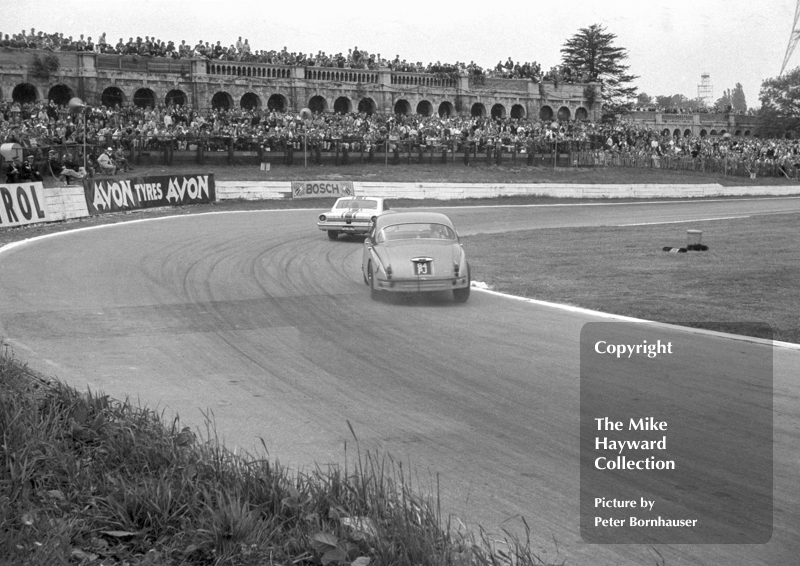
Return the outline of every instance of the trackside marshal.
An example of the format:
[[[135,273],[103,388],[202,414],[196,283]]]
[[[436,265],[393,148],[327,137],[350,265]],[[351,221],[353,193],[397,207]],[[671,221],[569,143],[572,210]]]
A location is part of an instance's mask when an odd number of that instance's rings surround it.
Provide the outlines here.
[[[210,203],[216,200],[213,174],[194,175],[160,176],[127,178],[104,177],[84,179],[84,188],[88,212],[92,215],[121,211],[190,204]]]
[[[299,198],[341,197],[346,196],[354,196],[353,182],[349,181],[314,181],[302,182],[292,181],[292,198]]]

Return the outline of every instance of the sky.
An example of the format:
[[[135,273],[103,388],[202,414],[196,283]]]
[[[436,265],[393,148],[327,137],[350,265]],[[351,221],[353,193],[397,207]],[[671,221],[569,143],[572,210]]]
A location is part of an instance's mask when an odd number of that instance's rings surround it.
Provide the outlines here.
[[[396,55],[409,61],[453,63],[473,61],[486,69],[510,58],[516,62],[536,61],[546,70],[560,63],[563,43],[581,29],[598,23],[617,36],[614,45],[628,49],[629,71],[638,76],[633,85],[651,96],[681,94],[695,99],[702,73],[709,73],[715,99],[741,82],[749,107],[759,107],[758,95],[763,80],[779,74],[794,23],[796,0],[613,0],[542,2],[430,1],[327,2],[221,1],[85,0],[67,3],[50,0],[28,0],[17,9],[6,11],[0,23],[0,33],[19,33],[22,29],[90,36],[95,40],[105,31],[109,42],[149,35],[162,40],[195,44],[199,40],[232,45],[240,37],[248,39],[254,51],[286,48],[290,51],[344,53],[354,47],[391,59]],[[787,70],[800,66],[800,48],[790,59]]]

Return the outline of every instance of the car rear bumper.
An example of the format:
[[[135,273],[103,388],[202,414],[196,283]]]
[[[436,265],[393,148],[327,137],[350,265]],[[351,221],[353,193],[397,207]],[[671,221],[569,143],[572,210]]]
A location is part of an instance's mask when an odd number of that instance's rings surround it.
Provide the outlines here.
[[[469,287],[469,279],[465,276],[463,277],[438,278],[400,279],[394,279],[388,280],[380,279],[376,279],[376,289],[383,291],[396,292],[424,292],[443,291]]]
[[[335,231],[345,233],[350,233],[367,234],[370,230],[372,223],[370,222],[348,223],[344,222],[331,222],[319,223],[318,221],[318,229],[325,231]]]

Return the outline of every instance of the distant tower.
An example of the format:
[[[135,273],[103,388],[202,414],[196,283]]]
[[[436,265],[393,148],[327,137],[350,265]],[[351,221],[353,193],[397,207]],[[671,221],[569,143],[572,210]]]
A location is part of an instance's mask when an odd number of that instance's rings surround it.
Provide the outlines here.
[[[701,82],[698,86],[698,99],[701,99],[706,106],[711,106],[714,104],[713,95],[713,86],[710,80],[710,75],[707,71],[701,74]]]
[[[800,0],[798,0],[796,7],[792,29],[786,51],[784,59],[779,76],[783,74],[787,64],[800,38],[800,29],[798,29],[798,20],[800,17]]]

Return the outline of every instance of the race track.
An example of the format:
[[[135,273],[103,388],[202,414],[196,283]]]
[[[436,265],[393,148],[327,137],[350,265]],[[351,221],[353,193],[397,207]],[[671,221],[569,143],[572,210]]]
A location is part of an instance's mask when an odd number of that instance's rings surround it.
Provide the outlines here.
[[[445,510],[472,526],[520,532],[520,514],[531,527],[533,546],[545,560],[566,559],[568,564],[652,564],[662,554],[667,564],[794,565],[800,552],[800,351],[780,347],[774,350],[774,527],[772,540],[766,545],[587,545],[579,531],[579,335],[584,323],[606,319],[593,313],[573,312],[475,291],[466,305],[457,305],[447,296],[396,302],[373,302],[359,272],[362,242],[345,238],[330,242],[315,226],[312,210],[223,213],[137,221],[62,234],[14,247],[0,254],[0,334],[30,366],[77,387],[140,400],[145,406],[179,414],[184,425],[202,426],[204,413],[213,413],[218,434],[230,446],[259,450],[262,438],[272,457],[295,468],[344,462],[344,449],[355,451],[350,422],[363,449],[379,449],[416,471],[424,488],[439,480]],[[741,200],[690,203],[446,209],[463,234],[537,228],[672,222],[800,211],[800,199]],[[724,346],[735,349],[735,341],[723,340]]]

